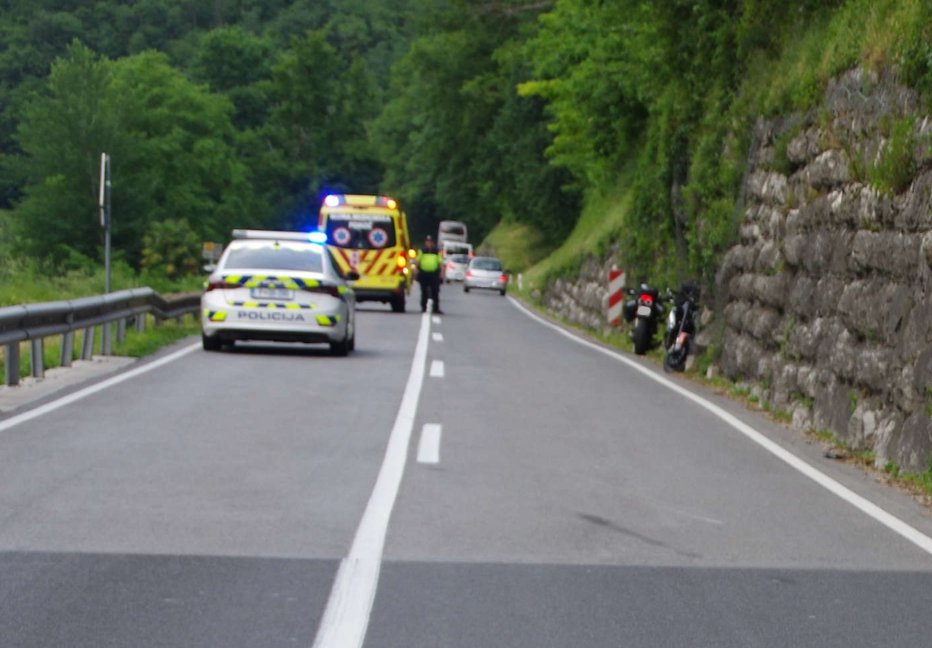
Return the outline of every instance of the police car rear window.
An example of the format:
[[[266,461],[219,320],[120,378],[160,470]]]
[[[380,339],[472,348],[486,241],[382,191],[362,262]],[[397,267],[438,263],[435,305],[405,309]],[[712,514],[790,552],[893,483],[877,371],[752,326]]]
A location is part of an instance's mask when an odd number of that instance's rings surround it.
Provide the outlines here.
[[[289,270],[318,273],[323,272],[323,263],[320,250],[311,248],[298,248],[282,246],[271,246],[258,248],[241,248],[231,250],[224,264],[224,269],[254,269]]]

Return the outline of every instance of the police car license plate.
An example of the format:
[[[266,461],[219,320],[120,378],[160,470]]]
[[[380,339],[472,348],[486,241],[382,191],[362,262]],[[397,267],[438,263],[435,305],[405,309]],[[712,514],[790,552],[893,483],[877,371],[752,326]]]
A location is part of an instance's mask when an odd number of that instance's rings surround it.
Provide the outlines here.
[[[258,287],[256,288],[251,288],[250,295],[255,299],[266,299],[289,300],[294,299],[294,291],[289,289],[279,288],[266,288]]]

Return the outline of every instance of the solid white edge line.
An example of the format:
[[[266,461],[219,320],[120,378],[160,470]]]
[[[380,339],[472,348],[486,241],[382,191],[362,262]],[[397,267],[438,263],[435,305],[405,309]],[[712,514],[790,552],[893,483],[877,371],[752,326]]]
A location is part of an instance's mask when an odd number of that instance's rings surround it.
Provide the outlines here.
[[[532,312],[514,298],[509,297],[510,301],[529,317],[576,342],[617,360],[699,405],[801,473],[928,553],[932,555],[932,538],[876,505],[848,488],[782,447],[720,407],[618,353],[584,339],[543,318]]]
[[[0,432],[4,431],[17,425],[39,417],[98,392],[174,361],[183,356],[201,347],[201,342],[183,348],[164,357],[106,379],[65,396],[0,422]]]
[[[440,443],[442,432],[442,425],[438,424],[424,424],[422,429],[418,447],[417,458],[418,463],[436,464],[440,462],[439,455]]]
[[[424,313],[421,317],[421,326],[409,376],[378,476],[366,508],[356,532],[348,557],[342,560],[334,580],[330,595],[313,644],[314,648],[358,648],[362,646],[367,629],[378,582],[384,544],[391,513],[403,475],[418,402],[424,377],[430,326],[430,316]]]
[[[435,360],[431,362],[430,373],[430,377],[445,377],[445,369],[444,362],[440,360]]]

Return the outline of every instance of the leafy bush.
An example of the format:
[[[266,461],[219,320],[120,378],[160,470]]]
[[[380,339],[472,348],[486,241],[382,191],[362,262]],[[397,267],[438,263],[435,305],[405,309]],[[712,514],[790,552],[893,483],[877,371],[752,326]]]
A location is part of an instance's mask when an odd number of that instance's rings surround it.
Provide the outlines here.
[[[172,280],[198,273],[201,239],[186,219],[169,219],[152,225],[143,237],[141,266],[146,272],[164,275],[167,279]]]

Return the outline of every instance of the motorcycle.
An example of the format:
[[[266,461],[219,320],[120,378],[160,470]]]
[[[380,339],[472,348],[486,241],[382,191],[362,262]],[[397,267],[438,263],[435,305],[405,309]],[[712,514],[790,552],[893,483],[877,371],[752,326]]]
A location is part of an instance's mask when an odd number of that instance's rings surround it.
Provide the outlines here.
[[[629,289],[628,294],[635,298],[628,301],[623,306],[623,316],[628,323],[634,322],[634,329],[632,333],[635,354],[644,355],[651,346],[657,330],[658,324],[663,315],[664,309],[658,290],[643,282],[638,289]]]
[[[664,338],[664,347],[665,351],[664,368],[669,371],[683,371],[692,346],[692,340],[696,332],[695,314],[699,300],[700,290],[698,286],[690,282],[681,285],[680,290],[673,296],[671,309],[668,316]]]

